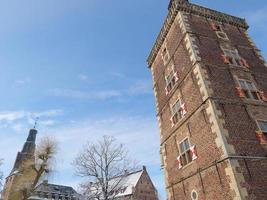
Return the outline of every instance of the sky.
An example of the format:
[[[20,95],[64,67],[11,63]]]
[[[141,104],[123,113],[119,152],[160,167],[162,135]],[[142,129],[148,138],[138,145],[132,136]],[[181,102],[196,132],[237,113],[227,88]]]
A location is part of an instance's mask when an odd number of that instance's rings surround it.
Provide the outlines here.
[[[0,158],[4,158],[4,164],[0,167],[6,177],[13,165],[17,153],[21,149],[31,127],[32,129],[36,117],[40,118],[38,125],[38,140],[45,136],[51,136],[59,142],[59,150],[55,167],[55,171],[50,177],[50,181],[57,184],[69,185],[75,188],[83,180],[75,175],[74,168],[71,163],[87,141],[93,142],[105,135],[111,135],[115,137],[128,148],[131,157],[139,161],[140,165],[146,165],[150,175],[161,196],[165,199],[164,180],[163,173],[160,167],[159,144],[159,132],[156,118],[155,103],[150,72],[147,67],[146,60],[167,13],[168,0],[56,0],[1,0],[0,5],[0,90],[2,94],[0,100]],[[267,57],[267,15],[267,0],[237,0],[233,1],[209,0],[193,0],[192,2],[224,12],[246,18],[250,26],[249,32],[264,56]]]

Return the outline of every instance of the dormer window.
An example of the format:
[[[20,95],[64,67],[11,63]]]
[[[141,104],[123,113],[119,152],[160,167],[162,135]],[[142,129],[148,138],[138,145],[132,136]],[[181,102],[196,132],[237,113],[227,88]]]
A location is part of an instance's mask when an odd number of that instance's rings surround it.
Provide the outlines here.
[[[241,66],[249,68],[250,67],[246,60],[240,57],[239,53],[238,53],[237,49],[228,49],[222,48],[224,54],[222,56],[223,60],[225,64],[228,64],[236,66]]]
[[[169,93],[174,87],[178,80],[178,73],[174,71],[174,70],[173,68],[167,76],[165,76],[166,85],[165,92],[166,90],[166,95],[170,94]]]
[[[260,99],[259,92],[255,85],[255,84],[250,81],[244,80],[238,80],[239,86],[241,86],[236,88],[238,93],[240,97],[244,97],[250,99],[258,100]]]

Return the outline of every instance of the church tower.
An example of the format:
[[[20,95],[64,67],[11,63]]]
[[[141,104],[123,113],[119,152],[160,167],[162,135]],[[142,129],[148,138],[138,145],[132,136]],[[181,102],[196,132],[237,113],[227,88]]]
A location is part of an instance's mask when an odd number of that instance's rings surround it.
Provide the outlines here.
[[[267,196],[267,64],[259,51],[247,33],[248,26],[245,20],[240,18],[223,13],[191,3],[187,0],[172,0],[169,5],[168,14],[154,45],[148,59],[148,64],[152,74],[154,91],[156,98],[157,116],[159,124],[161,137],[161,147],[162,167],[165,173],[166,189],[168,196],[168,200],[240,200],[251,199],[264,200]]]
[[[26,186],[30,185],[33,181],[33,175],[32,177],[33,172],[32,170],[26,169],[25,164],[31,164],[35,162],[35,151],[36,143],[35,145],[36,140],[37,130],[35,129],[30,129],[28,137],[23,147],[21,152],[18,152],[14,165],[13,169],[11,171],[10,175],[6,178],[6,182],[4,187],[3,198],[5,200],[20,200],[22,196],[21,193],[21,186]]]

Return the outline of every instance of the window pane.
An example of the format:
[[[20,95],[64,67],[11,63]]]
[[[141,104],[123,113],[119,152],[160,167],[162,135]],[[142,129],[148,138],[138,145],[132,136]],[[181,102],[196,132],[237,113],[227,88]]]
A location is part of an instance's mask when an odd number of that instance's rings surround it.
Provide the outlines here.
[[[223,50],[225,55],[228,56],[232,56],[231,52],[228,50],[224,50],[226,49]]]
[[[239,80],[240,85],[243,89],[247,89],[247,87],[245,81]]]
[[[252,96],[253,99],[259,100],[259,98],[257,94],[257,92],[250,92]]]
[[[184,146],[184,144],[182,142],[180,145],[181,153],[183,153],[185,151]]]
[[[237,51],[232,51],[232,53],[233,57],[238,58],[239,58],[239,55]]]
[[[187,153],[187,157],[188,163],[192,161],[192,157],[190,151],[187,151],[186,155]]]
[[[182,157],[182,161],[183,165],[186,165],[187,163],[186,154],[183,154]]]
[[[180,109],[180,101],[177,101],[175,105],[174,104],[175,108],[175,112],[177,113]]]
[[[188,139],[187,138],[184,142],[185,150],[188,150],[190,148]]]
[[[248,89],[252,90],[256,90],[256,88],[254,84],[250,82],[247,82]]]
[[[267,122],[260,121],[258,122],[260,127],[260,128],[263,132],[267,132]]]

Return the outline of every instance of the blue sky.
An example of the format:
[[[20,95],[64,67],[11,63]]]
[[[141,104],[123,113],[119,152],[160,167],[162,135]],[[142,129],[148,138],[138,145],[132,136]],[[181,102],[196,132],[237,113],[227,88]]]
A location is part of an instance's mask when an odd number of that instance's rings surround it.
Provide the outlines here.
[[[2,94],[0,101],[0,157],[4,158],[2,169],[6,176],[11,169],[17,152],[21,149],[28,133],[28,129],[32,127],[36,116],[41,117],[38,127],[39,133],[38,138],[50,134],[60,142],[60,149],[56,166],[56,172],[50,177],[52,182],[76,187],[81,180],[74,175],[74,169],[70,164],[83,145],[87,140],[93,141],[105,134],[112,135],[125,144],[131,152],[131,156],[139,160],[141,165],[147,165],[150,174],[161,195],[165,196],[163,175],[160,169],[159,148],[159,133],[155,113],[155,107],[150,72],[147,68],[146,59],[159,31],[167,12],[168,0],[107,0],[103,1],[95,0],[24,0],[5,0],[0,2],[0,90]],[[218,0],[196,0],[192,2],[246,18],[250,25],[250,34],[266,58],[267,52],[266,18],[267,1],[239,0],[229,2]]]

